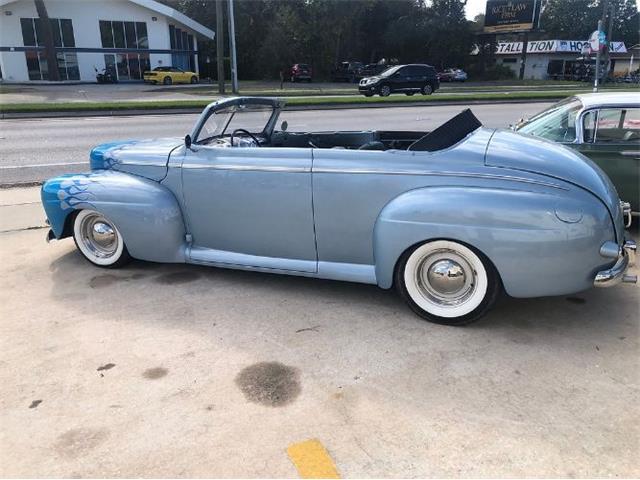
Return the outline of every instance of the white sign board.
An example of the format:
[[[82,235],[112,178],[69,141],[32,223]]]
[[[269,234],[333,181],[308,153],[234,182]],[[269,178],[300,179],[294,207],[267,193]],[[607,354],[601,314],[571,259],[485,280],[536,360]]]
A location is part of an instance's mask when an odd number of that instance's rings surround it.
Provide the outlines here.
[[[589,48],[590,41],[564,40],[541,40],[539,41],[529,41],[527,47],[527,53],[571,53],[582,54],[584,47]],[[522,42],[499,42],[496,47],[496,54],[501,55],[513,55],[522,53]],[[628,53],[624,42],[610,42],[610,52],[615,53]]]

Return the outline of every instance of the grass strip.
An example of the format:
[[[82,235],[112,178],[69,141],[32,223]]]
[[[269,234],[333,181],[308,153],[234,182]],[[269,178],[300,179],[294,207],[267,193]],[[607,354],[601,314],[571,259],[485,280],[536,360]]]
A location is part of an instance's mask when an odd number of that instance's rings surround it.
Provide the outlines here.
[[[295,97],[287,99],[287,105],[294,106],[350,105],[401,104],[427,104],[443,102],[451,102],[462,103],[467,102],[502,101],[553,100],[567,97],[567,91],[562,90],[557,91],[531,92],[511,92],[491,93],[457,94],[438,93],[429,96],[425,96],[417,94],[412,96],[400,95],[395,95],[387,97],[341,96]],[[130,110],[201,109],[214,99],[200,99],[195,100],[137,101],[103,102],[31,103],[0,104],[0,113],[60,112],[117,111]],[[589,89],[570,93],[588,93]]]

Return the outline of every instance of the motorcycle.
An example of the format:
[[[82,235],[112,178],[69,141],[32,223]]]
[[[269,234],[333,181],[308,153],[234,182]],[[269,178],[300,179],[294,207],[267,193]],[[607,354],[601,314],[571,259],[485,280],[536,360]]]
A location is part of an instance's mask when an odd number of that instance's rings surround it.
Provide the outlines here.
[[[113,67],[107,67],[99,71],[95,66],[94,68],[96,73],[96,77],[97,83],[102,84],[113,83],[118,83],[117,73]]]

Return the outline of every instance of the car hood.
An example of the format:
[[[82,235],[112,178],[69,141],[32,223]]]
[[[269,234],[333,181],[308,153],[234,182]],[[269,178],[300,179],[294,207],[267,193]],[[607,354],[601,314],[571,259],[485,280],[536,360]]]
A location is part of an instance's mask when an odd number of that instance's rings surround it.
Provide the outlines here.
[[[131,173],[155,180],[161,180],[166,176],[168,159],[171,152],[185,143],[179,138],[162,138],[150,140],[132,140],[112,142],[99,145],[92,149],[90,156],[91,170],[111,169]]]
[[[613,184],[603,171],[593,162],[578,152],[559,144],[536,137],[507,130],[496,130],[489,143],[485,159],[485,165],[493,167],[499,167],[539,174],[558,179],[577,186],[590,192],[601,200],[608,208],[616,225],[622,221],[619,197]]]

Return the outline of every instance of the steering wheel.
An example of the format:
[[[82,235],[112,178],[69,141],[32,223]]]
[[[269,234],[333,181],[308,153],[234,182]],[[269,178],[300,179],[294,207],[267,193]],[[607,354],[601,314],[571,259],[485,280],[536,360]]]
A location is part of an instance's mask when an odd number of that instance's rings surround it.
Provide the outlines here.
[[[245,129],[240,128],[236,128],[232,133],[230,137],[230,141],[232,148],[234,145],[234,136],[238,133],[243,133],[247,135],[252,138],[255,142],[257,147],[261,147],[261,145],[258,139],[251,133]]]

